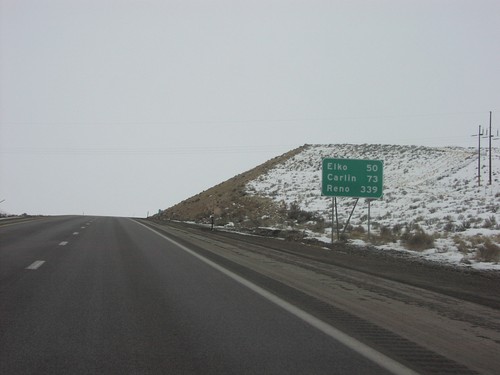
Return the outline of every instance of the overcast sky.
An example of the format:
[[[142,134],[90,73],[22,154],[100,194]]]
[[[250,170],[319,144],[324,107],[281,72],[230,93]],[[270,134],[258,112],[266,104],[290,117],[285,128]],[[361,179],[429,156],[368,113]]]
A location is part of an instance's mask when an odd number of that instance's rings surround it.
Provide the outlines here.
[[[495,130],[500,124],[500,1],[496,0],[323,0],[0,0],[0,201],[0,210],[11,213],[143,216],[157,212],[282,153],[306,143],[366,143],[476,146],[478,125],[488,125],[491,110]]]

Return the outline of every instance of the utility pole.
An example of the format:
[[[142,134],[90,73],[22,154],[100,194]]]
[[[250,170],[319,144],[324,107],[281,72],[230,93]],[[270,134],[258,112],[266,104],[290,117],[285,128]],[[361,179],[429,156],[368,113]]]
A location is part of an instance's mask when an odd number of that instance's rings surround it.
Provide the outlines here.
[[[489,185],[493,184],[492,183],[492,143],[491,145],[492,139],[492,113],[490,110],[489,115]]]
[[[473,137],[477,136],[478,138],[478,186],[482,185],[481,184],[481,144],[480,140],[483,135],[482,131],[481,130],[481,125],[479,125],[479,130],[477,135],[472,135]]]
[[[497,137],[493,137],[493,132],[491,129],[491,110],[490,113],[490,127],[489,132],[487,129],[486,132],[486,137],[482,137],[485,138],[489,138],[488,152],[489,152],[488,158],[489,160],[489,176],[488,185],[491,185],[492,183],[493,178],[492,173],[491,151],[491,141],[493,140],[497,140],[498,138],[498,129],[497,132]]]
[[[489,127],[489,133],[487,130],[486,137],[483,138],[489,138],[489,183],[487,184],[491,185],[492,183],[492,140],[496,140],[499,139],[498,136],[498,129],[497,132],[497,137],[493,137],[492,126],[492,113],[490,110]]]

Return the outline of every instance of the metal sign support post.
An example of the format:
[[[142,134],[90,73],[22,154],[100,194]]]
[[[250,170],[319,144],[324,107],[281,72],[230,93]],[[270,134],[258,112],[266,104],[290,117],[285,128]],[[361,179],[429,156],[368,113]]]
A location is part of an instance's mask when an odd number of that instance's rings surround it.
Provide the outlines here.
[[[332,222],[331,241],[332,245],[334,242],[334,224],[336,224],[337,240],[340,240],[340,233],[339,228],[338,213],[337,202],[336,197],[332,197]]]
[[[335,209],[335,197],[332,197],[332,216],[331,233],[331,244],[335,243],[334,242],[334,227]]]
[[[370,235],[370,203],[371,199],[380,199],[383,195],[383,170],[384,162],[380,160],[346,159],[326,158],[322,160],[322,196],[333,196],[332,205],[332,244],[334,240],[333,234],[334,216],[337,224],[337,239],[340,240],[340,231],[338,219],[338,210],[336,197],[368,198],[368,235]],[[348,225],[357,204],[357,199],[343,232],[344,233]]]
[[[338,214],[338,207],[336,197],[332,197],[332,225],[331,242],[333,245],[334,241],[334,220],[336,223],[337,240],[340,241],[340,237],[341,237],[339,225]],[[350,222],[350,220],[356,207],[359,200],[359,198],[357,198],[351,211],[348,219],[342,231],[342,234],[344,234]]]
[[[338,207],[336,197],[334,197],[335,216],[336,223],[337,239],[339,242],[340,238],[339,224],[338,215]],[[333,217],[332,219],[332,226],[333,224]],[[333,241],[332,242],[333,244]]]
[[[368,199],[368,218],[367,216],[368,222],[368,239],[370,242],[370,215],[371,201],[372,200]]]
[[[357,198],[355,202],[352,210],[342,232],[342,234],[344,234],[349,224],[354,211],[356,207],[359,200],[359,198]]]

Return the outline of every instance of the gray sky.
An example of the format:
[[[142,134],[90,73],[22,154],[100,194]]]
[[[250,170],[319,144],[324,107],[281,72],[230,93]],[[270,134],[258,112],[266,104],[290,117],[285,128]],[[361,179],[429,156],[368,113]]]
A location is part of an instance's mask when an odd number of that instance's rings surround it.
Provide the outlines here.
[[[0,209],[11,213],[53,214],[144,215],[165,208],[304,143],[367,143],[476,146],[477,125],[488,125],[491,110],[495,129],[500,126],[500,0],[347,0],[343,1],[287,0],[0,0],[0,193]]]

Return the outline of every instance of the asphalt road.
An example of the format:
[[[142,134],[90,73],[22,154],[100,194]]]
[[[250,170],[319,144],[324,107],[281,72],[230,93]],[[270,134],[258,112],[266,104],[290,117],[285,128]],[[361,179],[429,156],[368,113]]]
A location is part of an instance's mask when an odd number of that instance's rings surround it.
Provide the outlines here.
[[[500,294],[498,290],[500,276],[494,272],[479,272],[460,267],[448,267],[426,262],[394,252],[388,253],[369,248],[354,247],[347,244],[337,244],[330,249],[266,237],[245,235],[221,230],[212,231],[202,226],[183,223],[142,221],[146,224],[232,270],[330,325],[401,362],[423,374],[497,374],[500,367],[500,319],[499,308]]]
[[[369,374],[406,373],[406,368],[338,332],[332,327],[310,318],[306,313],[195,254],[189,249],[127,218],[81,217],[41,218],[20,223],[0,223],[0,374]]]

